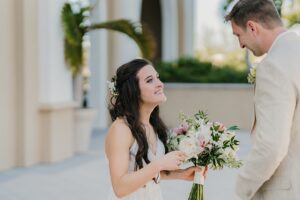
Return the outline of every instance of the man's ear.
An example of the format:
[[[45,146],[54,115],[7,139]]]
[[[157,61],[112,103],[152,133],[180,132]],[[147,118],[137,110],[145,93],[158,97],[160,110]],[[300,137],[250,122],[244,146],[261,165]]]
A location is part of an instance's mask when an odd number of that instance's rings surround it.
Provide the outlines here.
[[[258,31],[257,22],[250,20],[249,20],[246,25],[247,29],[251,32],[255,34],[257,34]]]

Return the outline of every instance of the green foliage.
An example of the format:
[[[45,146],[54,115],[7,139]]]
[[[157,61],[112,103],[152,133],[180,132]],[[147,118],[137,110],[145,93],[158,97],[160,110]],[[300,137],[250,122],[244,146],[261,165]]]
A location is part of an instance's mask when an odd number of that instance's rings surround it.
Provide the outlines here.
[[[288,15],[284,16],[284,17],[288,22],[288,27],[290,27],[294,25],[295,24],[300,23],[300,11],[296,12],[294,12]]]
[[[80,72],[81,67],[82,63],[82,47],[81,43],[82,43],[83,36],[86,32],[86,31],[85,27],[82,27],[81,24],[82,23],[84,19],[83,12],[89,8],[81,9],[79,13],[73,13],[72,10],[71,6],[68,2],[62,7],[61,19],[64,32],[64,51],[65,59],[68,64],[73,75],[74,75]]]
[[[239,126],[232,126],[227,129],[229,131],[234,131],[241,130],[237,127]]]
[[[139,47],[143,57],[150,60],[154,57],[156,44],[153,36],[141,25],[124,19],[118,20],[109,21],[85,26],[83,25],[85,20],[88,20],[88,16],[85,15],[85,11],[89,11],[92,7],[84,7],[79,9],[81,10],[77,13],[74,13],[70,3],[65,3],[62,9],[61,20],[64,32],[64,49],[65,59],[73,75],[75,75],[81,72],[82,65],[83,59],[83,52],[82,45],[83,37],[87,32],[98,29],[106,29],[116,31],[125,34],[135,41],[138,46]]]
[[[197,113],[194,115],[195,119],[200,120],[201,119],[206,123],[208,123],[209,122],[208,115],[206,112],[199,110],[198,113]]]
[[[232,0],[224,0],[223,7],[224,10],[226,11],[231,3],[234,1]]]
[[[197,59],[193,58],[181,58],[174,62],[158,62],[156,65],[157,70],[160,75],[161,80],[164,82],[175,82],[198,83],[247,83],[247,76],[248,72],[245,70],[237,70],[232,67],[228,66],[217,67],[213,66],[211,62],[202,62]]]
[[[89,27],[89,30],[102,29],[106,29],[115,31],[120,32],[125,34],[136,42],[140,49],[143,57],[150,60],[154,57],[155,51],[155,41],[153,36],[142,27],[142,25],[138,23],[134,23],[128,20],[120,19],[122,20],[118,20],[110,21],[102,23],[94,24]]]

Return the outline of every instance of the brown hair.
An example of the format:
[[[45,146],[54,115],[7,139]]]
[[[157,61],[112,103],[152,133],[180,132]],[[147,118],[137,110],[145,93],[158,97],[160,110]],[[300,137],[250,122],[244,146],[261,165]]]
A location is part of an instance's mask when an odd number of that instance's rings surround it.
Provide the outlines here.
[[[279,15],[272,0],[239,0],[234,6],[229,14],[225,16],[225,21],[231,21],[231,20],[236,24],[244,29],[246,28],[246,25],[247,21],[252,20],[257,22],[261,24],[264,28],[271,29],[272,29],[278,26],[282,26],[283,24]]]
[[[148,144],[144,125],[141,123],[140,116],[140,103],[141,99],[140,94],[139,82],[137,74],[141,69],[147,65],[152,65],[152,63],[147,60],[143,59],[136,59],[124,64],[117,69],[116,78],[116,89],[118,94],[117,97],[112,96],[110,101],[109,110],[112,120],[115,121],[118,117],[125,119],[138,145],[138,150],[135,157],[136,162],[135,165],[135,170],[143,168],[143,159],[147,164],[151,162],[148,158],[148,154],[149,144]],[[165,153],[167,153],[167,148],[166,144],[167,140],[167,128],[166,126],[160,117],[159,112],[159,106],[156,106],[152,112],[150,116],[150,122],[153,127],[155,132],[163,143],[165,147]]]

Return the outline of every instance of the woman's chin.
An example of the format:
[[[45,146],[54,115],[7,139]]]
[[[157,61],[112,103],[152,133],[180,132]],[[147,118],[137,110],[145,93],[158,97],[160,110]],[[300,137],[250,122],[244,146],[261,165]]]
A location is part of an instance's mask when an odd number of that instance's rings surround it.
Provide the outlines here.
[[[165,95],[162,101],[162,103],[166,102],[167,101],[167,97]]]
[[[159,105],[166,102],[167,100],[167,98],[165,98],[161,99],[161,100],[157,102],[157,105]]]
[[[152,103],[156,106],[157,106],[161,104],[166,102],[167,100],[167,98],[165,97],[163,98],[162,98]]]
[[[160,101],[158,102],[163,103],[167,101],[167,98],[163,93],[160,97]]]

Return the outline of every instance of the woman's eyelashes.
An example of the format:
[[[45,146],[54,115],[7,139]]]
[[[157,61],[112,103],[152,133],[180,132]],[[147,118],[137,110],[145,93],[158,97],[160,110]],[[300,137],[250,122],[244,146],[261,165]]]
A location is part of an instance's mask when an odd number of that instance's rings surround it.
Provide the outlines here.
[[[146,79],[146,83],[153,83],[154,79],[155,78],[149,77],[150,78]],[[159,74],[158,76],[157,74],[156,79],[160,80]]]
[[[153,83],[153,78],[150,78],[145,81],[148,83]]]

